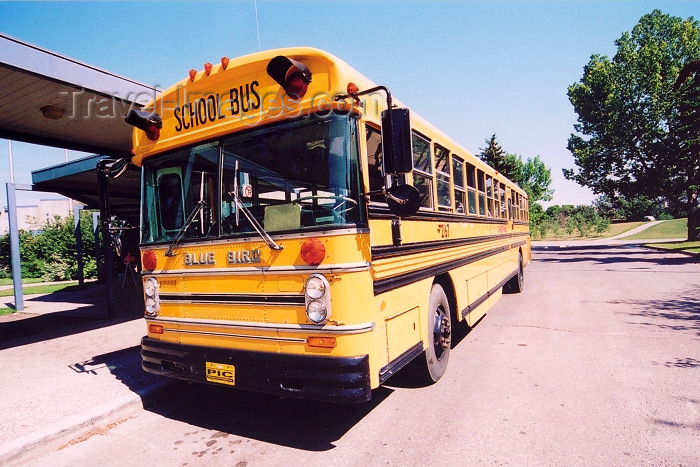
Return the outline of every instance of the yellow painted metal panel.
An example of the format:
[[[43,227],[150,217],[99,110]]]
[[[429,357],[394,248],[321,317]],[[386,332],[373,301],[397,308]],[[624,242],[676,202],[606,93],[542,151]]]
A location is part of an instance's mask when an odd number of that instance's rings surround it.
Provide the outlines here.
[[[420,310],[417,306],[408,310],[386,320],[386,334],[388,353],[388,362],[392,361],[421,340],[419,321],[420,319]]]

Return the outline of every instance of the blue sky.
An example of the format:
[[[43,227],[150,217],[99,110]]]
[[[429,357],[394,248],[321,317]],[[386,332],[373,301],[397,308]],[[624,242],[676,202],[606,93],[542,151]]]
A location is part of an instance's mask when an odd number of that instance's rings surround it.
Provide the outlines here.
[[[616,39],[654,9],[679,17],[700,19],[700,1],[547,1],[381,2],[331,1],[298,2],[257,0],[260,47],[264,49],[302,45],[325,49],[341,58],[377,83],[388,86],[395,96],[475,154],[485,147],[485,140],[495,133],[504,151],[527,157],[540,156],[553,173],[554,204],[589,204],[594,196],[586,189],[564,179],[560,169],[573,167],[573,160],[565,145],[577,118],[566,95],[567,87],[582,78],[583,68],[593,53],[614,56]],[[0,2],[0,32],[141,82],[164,88],[187,76],[189,68],[202,69],[205,62],[217,63],[222,56],[234,57],[259,50],[255,1],[225,2]],[[31,183],[30,171],[64,162],[64,150],[13,142],[15,183]],[[0,141],[0,179],[3,202],[9,174],[7,141]],[[86,155],[70,151],[71,160]],[[18,194],[20,204],[32,195]]]

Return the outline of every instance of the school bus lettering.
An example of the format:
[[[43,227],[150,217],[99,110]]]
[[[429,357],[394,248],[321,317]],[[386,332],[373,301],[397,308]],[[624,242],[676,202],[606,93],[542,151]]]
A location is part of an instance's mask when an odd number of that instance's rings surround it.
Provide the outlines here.
[[[229,90],[230,104],[230,110],[231,116],[236,116],[240,113],[246,113],[250,111],[259,109],[261,102],[260,97],[256,89],[259,85],[258,81],[253,81],[245,85],[245,91],[242,85],[237,88],[232,88]]]
[[[189,253],[185,253],[184,261],[186,266],[215,264],[215,259],[214,252],[205,252],[197,254]]]
[[[227,255],[228,261],[229,264],[244,263],[260,263],[260,250],[256,249],[252,250],[247,250],[229,251]]]
[[[224,99],[218,94],[211,94],[176,107],[174,111],[174,117],[176,121],[175,132],[197,128],[202,125],[224,119],[228,116],[234,117],[260,108],[261,100],[257,90],[259,81],[254,81],[230,89],[228,94],[229,100]]]

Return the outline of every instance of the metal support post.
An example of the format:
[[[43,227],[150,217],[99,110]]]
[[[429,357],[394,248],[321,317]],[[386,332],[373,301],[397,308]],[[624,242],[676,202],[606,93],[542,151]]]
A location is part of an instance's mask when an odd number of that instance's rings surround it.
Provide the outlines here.
[[[80,215],[82,208],[76,206],[73,211],[74,217],[74,231],[76,242],[77,270],[79,286],[84,286],[84,270],[81,228]]]
[[[16,190],[21,190],[32,191],[31,185],[22,185],[11,183],[7,183],[6,188],[8,208],[8,221],[10,240],[10,249],[14,296],[16,310],[20,311],[24,309],[24,303],[22,291],[22,285],[21,264],[17,213],[16,198]]]
[[[100,209],[100,220],[102,236],[102,243],[104,263],[104,274],[107,290],[107,297],[108,317],[113,318],[116,314],[114,299],[114,260],[111,243],[111,233],[109,229],[111,220],[109,193],[109,180],[106,165],[109,159],[102,159],[97,164],[96,172],[97,178]]]
[[[104,274],[99,266],[101,262],[101,255],[100,232],[99,217],[99,213],[93,211],[92,216],[92,221],[94,240],[95,253],[95,257],[97,268],[98,282],[100,283],[104,282]]]

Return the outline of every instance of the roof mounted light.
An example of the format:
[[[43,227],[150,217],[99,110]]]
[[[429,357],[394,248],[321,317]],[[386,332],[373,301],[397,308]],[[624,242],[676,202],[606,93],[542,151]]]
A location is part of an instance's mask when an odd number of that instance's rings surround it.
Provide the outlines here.
[[[286,94],[293,99],[299,100],[303,98],[312,79],[311,73],[308,67],[302,63],[284,56],[276,56],[267,64],[267,71],[268,75],[284,88]]]
[[[146,133],[147,138],[152,141],[158,141],[160,134],[160,130],[162,127],[162,120],[158,113],[135,110],[129,110],[124,118],[125,122],[142,130]]]

